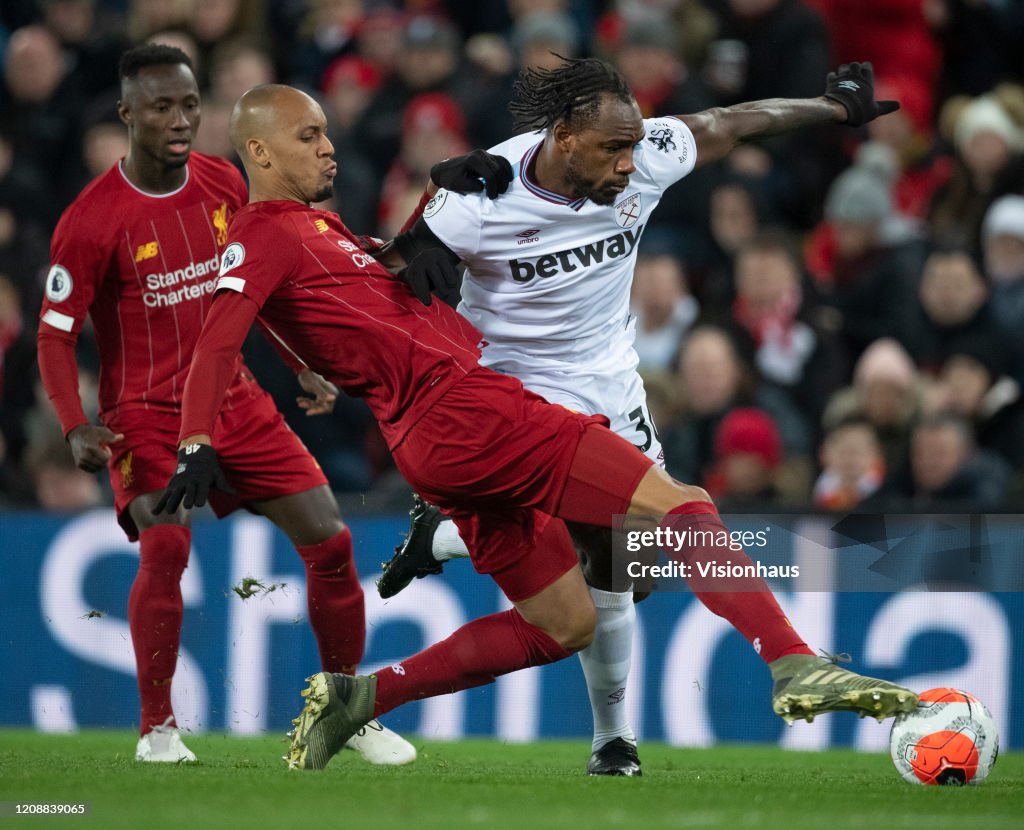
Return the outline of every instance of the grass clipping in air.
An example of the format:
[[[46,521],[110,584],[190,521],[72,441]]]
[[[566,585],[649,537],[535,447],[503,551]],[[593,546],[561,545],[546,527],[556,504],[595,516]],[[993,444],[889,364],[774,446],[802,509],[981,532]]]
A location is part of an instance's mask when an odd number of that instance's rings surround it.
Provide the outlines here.
[[[246,577],[241,580],[240,584],[232,587],[232,589],[242,600],[246,600],[258,594],[268,594],[287,587],[287,583],[273,583],[268,586],[263,583],[259,580],[251,577]]]

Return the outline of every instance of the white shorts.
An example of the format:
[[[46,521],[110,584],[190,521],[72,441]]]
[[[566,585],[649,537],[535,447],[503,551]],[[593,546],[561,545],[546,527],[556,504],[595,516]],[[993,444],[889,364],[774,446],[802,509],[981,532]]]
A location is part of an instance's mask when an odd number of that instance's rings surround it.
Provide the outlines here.
[[[657,465],[664,468],[664,452],[646,402],[646,395],[640,375],[634,369],[616,374],[596,374],[548,371],[543,374],[517,375],[526,388],[551,402],[586,415],[603,414],[609,418],[612,431],[633,444]]]

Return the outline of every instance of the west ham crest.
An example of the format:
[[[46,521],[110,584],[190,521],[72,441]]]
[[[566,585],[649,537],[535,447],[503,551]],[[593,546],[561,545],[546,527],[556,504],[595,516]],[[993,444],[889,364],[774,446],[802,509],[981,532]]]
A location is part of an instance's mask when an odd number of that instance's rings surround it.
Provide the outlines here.
[[[641,196],[638,192],[627,197],[614,206],[616,223],[621,227],[628,229],[637,223],[641,212]]]

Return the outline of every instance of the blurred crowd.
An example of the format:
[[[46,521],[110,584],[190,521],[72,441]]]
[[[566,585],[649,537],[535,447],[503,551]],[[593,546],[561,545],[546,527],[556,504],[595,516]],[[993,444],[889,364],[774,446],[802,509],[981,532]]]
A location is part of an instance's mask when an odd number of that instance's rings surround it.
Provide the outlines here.
[[[35,369],[34,338],[51,233],[59,214],[89,180],[114,164],[126,151],[125,130],[116,118],[118,56],[144,39],[179,46],[192,57],[203,93],[199,151],[233,158],[225,127],[235,99],[253,85],[275,81],[298,85],[320,99],[327,113],[339,168],[333,207],[355,232],[391,238],[418,202],[433,163],[471,148],[492,146],[515,132],[507,108],[518,69],[558,64],[558,56],[597,55],[614,63],[629,81],[645,116],[683,113],[760,98],[819,96],[830,68],[853,59],[873,61],[880,99],[899,99],[902,109],[860,130],[823,127],[740,148],[721,163],[701,169],[668,191],[642,240],[633,291],[638,353],[671,475],[706,487],[725,510],[816,508],[844,511],[1020,510],[1024,504],[1024,31],[1024,3],[1005,0],[274,0],[3,0],[0,20],[0,503],[69,511],[109,500],[103,479],[76,471]],[[365,405],[344,398],[332,416],[306,419],[295,405],[295,379],[256,335],[246,347],[250,365],[319,460],[336,490],[405,504],[407,493]],[[95,401],[97,359],[87,336],[80,343],[82,398]]]

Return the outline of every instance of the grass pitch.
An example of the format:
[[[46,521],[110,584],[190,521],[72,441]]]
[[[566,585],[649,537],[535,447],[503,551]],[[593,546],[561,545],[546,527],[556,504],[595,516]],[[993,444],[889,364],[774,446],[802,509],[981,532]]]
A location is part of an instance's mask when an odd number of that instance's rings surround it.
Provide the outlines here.
[[[400,828],[404,830],[487,828],[600,830],[607,827],[672,828],[781,828],[785,830],[855,828],[956,828],[1019,828],[1024,810],[1024,755],[1001,756],[991,778],[981,786],[964,788],[914,787],[902,782],[886,756],[842,751],[803,753],[749,745],[690,751],[646,743],[640,747],[645,775],[640,779],[587,778],[583,772],[590,746],[582,742],[546,742],[529,745],[508,745],[482,740],[440,743],[414,741],[421,755],[415,764],[398,769],[372,768],[351,751],[340,754],[324,772],[288,771],[280,758],[287,745],[281,738],[187,737],[187,742],[200,759],[197,765],[146,765],[133,762],[135,736],[127,731],[84,732],[70,736],[42,735],[22,730],[1,730],[0,735],[0,802],[90,802],[89,816],[0,818],[0,827],[165,828],[196,830],[231,828]]]

